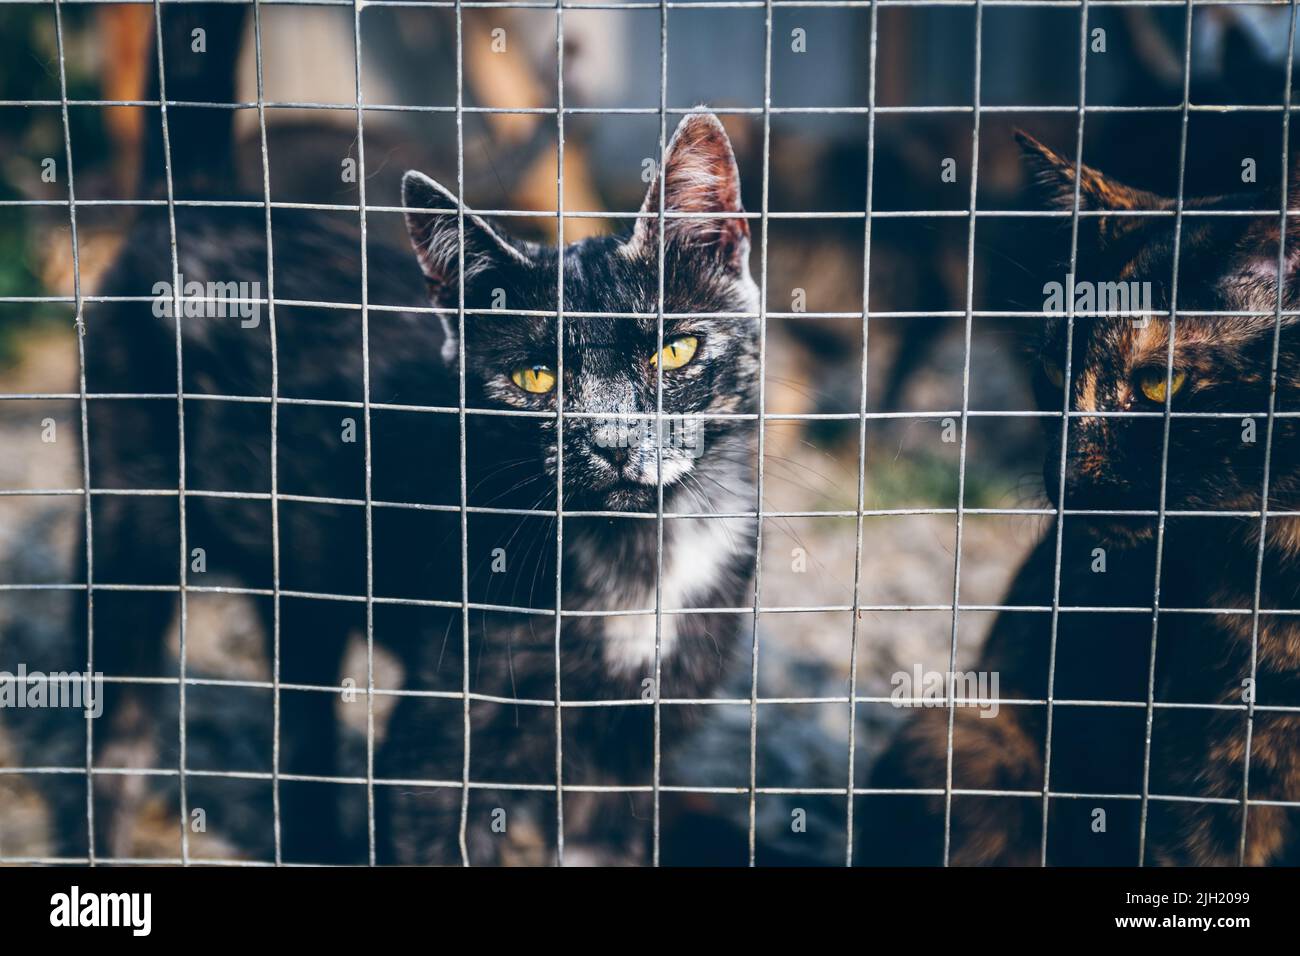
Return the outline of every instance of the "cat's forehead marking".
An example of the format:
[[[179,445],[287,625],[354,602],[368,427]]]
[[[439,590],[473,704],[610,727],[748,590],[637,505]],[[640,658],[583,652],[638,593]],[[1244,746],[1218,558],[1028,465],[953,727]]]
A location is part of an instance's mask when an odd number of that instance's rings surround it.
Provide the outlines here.
[[[1191,347],[1216,346],[1231,348],[1243,345],[1257,336],[1263,327],[1257,318],[1226,315],[1184,315],[1180,313],[1176,325],[1174,346],[1176,354],[1181,350]],[[1134,364],[1163,363],[1168,351],[1169,319],[1164,316],[1147,316],[1143,327],[1131,322],[1126,339],[1120,344]]]
[[[1126,332],[1123,337],[1121,354],[1127,357],[1127,363],[1130,368],[1157,363],[1167,355],[1168,326],[1164,320],[1148,316],[1141,320],[1141,324],[1131,321],[1125,321]]]
[[[573,398],[573,406],[574,410],[595,411],[625,411],[633,409],[635,405],[635,393],[630,377],[622,376],[615,376],[591,370],[585,365],[578,377]]]
[[[1078,386],[1078,404],[1081,411],[1092,411],[1098,409],[1097,392],[1097,375],[1094,369],[1086,367],[1079,379]]]

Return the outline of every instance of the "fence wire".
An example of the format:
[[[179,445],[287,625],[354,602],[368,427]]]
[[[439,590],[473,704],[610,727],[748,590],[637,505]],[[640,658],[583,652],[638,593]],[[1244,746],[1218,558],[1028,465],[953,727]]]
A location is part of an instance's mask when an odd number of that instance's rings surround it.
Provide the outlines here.
[[[174,592],[180,605],[178,677],[104,676],[105,684],[175,687],[179,698],[177,768],[95,767],[93,720],[86,720],[85,766],[0,766],[0,776],[85,776],[87,857],[0,856],[0,863],[289,865],[282,857],[280,787],[283,782],[325,783],[366,789],[368,863],[376,863],[375,787],[416,787],[460,790],[459,847],[463,864],[470,864],[466,835],[471,790],[540,791],[556,795],[556,862],[564,864],[566,793],[650,794],[653,807],[653,863],[659,864],[662,793],[732,795],[748,799],[748,863],[756,864],[757,798],[764,795],[819,795],[845,798],[846,865],[853,862],[855,797],[901,795],[944,798],[944,863],[950,860],[953,796],[1008,797],[1042,802],[1041,864],[1048,861],[1048,811],[1051,800],[1107,799],[1139,803],[1139,864],[1143,863],[1150,803],[1241,806],[1238,859],[1245,860],[1248,810],[1258,806],[1300,808],[1300,800],[1254,799],[1249,790],[1251,740],[1256,713],[1300,713],[1300,705],[1163,702],[1155,698],[1155,661],[1162,615],[1250,616],[1250,677],[1256,678],[1261,617],[1300,615],[1300,609],[1262,607],[1261,586],[1269,519],[1300,517],[1300,512],[1268,508],[1275,423],[1300,413],[1276,407],[1281,322],[1300,313],[1285,309],[1281,282],[1274,311],[1222,312],[1178,309],[1179,251],[1184,220],[1208,216],[1278,216],[1280,226],[1279,271],[1286,260],[1287,210],[1292,58],[1287,55],[1282,104],[1199,104],[1191,102],[1192,23],[1196,8],[1234,5],[1228,0],[755,0],[605,3],[441,0],[5,0],[53,8],[60,98],[0,100],[0,107],[59,108],[68,174],[67,200],[2,199],[0,207],[66,207],[71,235],[72,295],[3,296],[0,304],[72,304],[77,328],[77,391],[0,393],[0,401],[68,400],[78,403],[81,487],[0,490],[0,497],[80,497],[86,550],[85,583],[0,583],[0,592],[83,591],[87,609],[86,673],[95,673],[95,594],[106,592]],[[670,118],[701,112],[758,118],[763,126],[760,211],[734,214],[758,222],[759,311],[707,315],[758,323],[760,376],[757,413],[685,413],[684,419],[753,421],[757,424],[755,509],[729,512],[666,511],[660,482],[654,512],[575,510],[562,507],[564,421],[605,415],[564,408],[564,319],[632,317],[633,313],[573,311],[565,308],[563,257],[559,259],[555,310],[467,309],[462,267],[456,308],[372,305],[368,293],[367,215],[404,209],[366,203],[365,113],[450,113],[456,124],[458,261],[465,253],[464,116],[506,114],[554,117],[556,128],[556,210],[477,209],[486,216],[553,219],[563,247],[565,218],[654,219],[658,225],[657,345],[663,350],[665,321],[693,316],[664,310],[664,226],[669,219],[711,217],[665,210],[664,177],[659,176],[658,210],[634,213],[565,208],[565,117],[635,115],[658,117],[658,170],[662,170]],[[1142,309],[1141,315],[1169,317],[1164,411],[1081,411],[1070,408],[1074,320],[1098,314],[1068,306],[1063,399],[1060,411],[971,409],[972,330],[978,318],[1042,318],[1042,311],[975,309],[976,228],[980,219],[1069,219],[1071,274],[1077,266],[1080,222],[1098,216],[1171,217],[1174,247],[1169,310]],[[955,671],[962,613],[1015,611],[1051,616],[1046,696],[1039,698],[969,697],[963,703],[1045,709],[1044,784],[1037,790],[970,789],[953,786],[955,695],[941,698],[947,709],[946,770],[942,788],[857,787],[857,708],[863,704],[933,703],[933,699],[858,694],[859,620],[864,612],[928,612],[950,614],[949,671]],[[377,402],[371,397],[369,316],[386,310],[464,318],[485,313],[556,319],[558,357],[555,412],[472,407],[467,400],[465,348],[458,349],[458,405],[430,406]],[[87,390],[84,309],[88,303],[153,303],[155,297],[95,295],[83,292],[77,210],[103,207],[166,208],[175,321],[176,392],[98,393]],[[176,223],[177,208],[260,208],[265,216],[267,295],[253,298],[188,296],[186,300],[266,306],[272,364],[269,396],[185,392]],[[286,682],[281,677],[281,600],[287,596],[365,605],[366,755],[364,776],[292,774],[281,771],[281,694],[285,691],[338,694],[338,687]],[[993,105],[980,102],[985,8],[1045,7],[1079,10],[1078,105]],[[882,106],[877,101],[878,14],[881,7],[952,7],[973,9],[973,98],[971,104]],[[780,8],[869,9],[866,106],[801,107],[772,105],[773,12]],[[1178,8],[1184,13],[1181,104],[1119,107],[1085,102],[1090,9],[1121,7]],[[677,9],[753,9],[765,17],[762,107],[671,106],[668,101],[668,12]],[[1175,333],[1180,316],[1273,316],[1269,399],[1266,411],[1191,412],[1172,409]],[[1080,209],[1080,172],[1086,117],[1117,112],[1179,116],[1178,190],[1173,209],[1119,210]],[[860,211],[773,211],[768,208],[773,115],[863,115],[867,119],[864,209]],[[659,12],[659,102],[657,107],[579,107],[565,105],[564,18],[572,10],[650,10]],[[1187,208],[1184,199],[1189,118],[1196,113],[1280,113],[1282,182],[1278,209],[1230,211]],[[1073,208],[1055,211],[977,209],[981,120],[984,116],[1021,113],[1075,115]],[[874,210],[877,116],[916,114],[970,116],[972,160],[968,207],[954,210]],[[402,105],[366,102],[362,80],[361,14],[370,7],[430,8],[455,11],[456,104]],[[464,103],[463,9],[528,9],[555,12],[556,102],[553,107],[488,107]],[[168,99],[161,8],[203,2],[252,6],[256,101],[230,103]],[[856,413],[774,413],[766,410],[768,321],[820,318],[860,321],[860,401]],[[1179,510],[1166,507],[1169,434],[1174,419],[1235,419],[1266,417],[1263,485],[1259,509]],[[967,220],[964,309],[944,311],[870,310],[873,222],[911,218]],[[861,311],[788,312],[768,310],[768,231],[771,220],[839,220],[863,223]],[[1108,417],[1161,419],[1160,499],[1156,510],[1064,508],[1068,426],[1070,420]],[[272,101],[265,97],[262,7],[340,7],[352,9],[355,103]],[[935,411],[873,411],[867,400],[870,323],[882,319],[960,319],[964,330],[960,407]],[[653,520],[656,525],[655,606],[596,612],[562,607],[564,519],[593,517]],[[1166,524],[1171,516],[1257,519],[1260,527],[1251,608],[1177,607],[1161,604],[1160,586]],[[69,96],[64,28],[65,6],[152,5],[158,99],[88,99]],[[75,107],[154,107],[161,115],[166,199],[77,199],[70,112]],[[1061,418],[1058,507],[965,507],[968,423],[977,419]],[[1071,606],[1061,602],[1063,518],[1079,516],[1155,518],[1156,563],[1150,606]],[[857,424],[856,508],[848,509],[764,509],[764,433],[768,422],[846,421]],[[467,492],[467,434],[472,415],[553,419],[557,429],[556,509],[517,509],[470,505]],[[1042,605],[976,604],[961,602],[964,518],[971,515],[1055,517],[1052,601]],[[355,113],[358,167],[356,204],[272,201],[267,115],[280,109]],[[748,606],[693,608],[663,606],[663,530],[669,520],[755,519],[754,601]],[[174,193],[168,109],[256,110],[262,200],[180,200]],[[960,423],[956,507],[866,508],[867,426],[872,421],[943,421]],[[951,601],[921,605],[862,602],[864,527],[868,517],[950,515],[956,520]],[[1064,699],[1055,694],[1058,625],[1063,614],[1150,614],[1151,635],[1146,700]],[[557,521],[554,610],[469,600],[468,518],[475,514],[549,516]],[[853,518],[855,528],[852,598],[848,604],[764,605],[762,571],[764,518]],[[1155,793],[1150,788],[1152,726],[1157,710],[1244,713],[1245,765],[1240,799]],[[459,504],[441,505],[375,499],[372,484],[371,414],[387,410],[458,416]],[[271,214],[278,209],[356,213],[360,229],[360,302],[285,299],[276,297]],[[179,474],[176,489],[93,488],[89,438],[89,403],[125,400],[176,402]],[[1145,713],[1143,784],[1139,793],[1093,793],[1052,789],[1053,714],[1069,707],[1129,709]],[[363,392],[361,402],[281,396],[276,306],[359,311],[361,318]],[[566,618],[654,617],[654,694],[648,699],[573,700],[562,696],[561,631]],[[365,422],[363,499],[281,493],[277,468],[280,406],[359,409]],[[460,601],[392,597],[375,593],[373,521],[377,508],[458,514],[462,587]],[[110,496],[175,497],[180,529],[178,585],[110,585],[95,578],[92,501]],[[848,694],[789,697],[759,695],[760,617],[811,611],[850,614]],[[280,503],[336,504],[365,511],[365,595],[285,589],[280,578]],[[194,497],[268,501],[272,518],[272,588],[196,585],[188,581],[186,503]],[[270,413],[270,490],[266,493],[205,490],[186,487],[186,402],[266,404]],[[847,779],[844,787],[770,787],[758,785],[758,713],[763,706],[824,703],[848,708]],[[744,615],[750,619],[750,686],[746,697],[661,698],[663,617],[686,614]],[[455,609],[461,616],[462,678],[460,692],[376,687],[373,629],[376,605]],[[187,766],[186,691],[194,686],[270,690],[275,711],[270,772],[197,769]],[[270,598],[273,604],[271,681],[207,678],[188,674],[187,619],[190,594],[223,594]],[[405,697],[454,700],[462,703],[463,761],[459,779],[385,779],[375,774],[375,700]],[[554,696],[548,699],[492,695],[471,691],[469,614],[475,610],[554,618]],[[662,782],[661,710],[664,705],[748,707],[748,785],[731,787],[673,785]],[[563,711],[630,705],[653,708],[653,776],[649,785],[590,785],[564,782]],[[274,862],[195,857],[190,850],[186,783],[191,778],[267,781],[273,789]],[[94,780],[124,776],[176,780],[179,796],[180,857],[108,858],[96,854]],[[475,780],[471,774],[471,704],[476,701],[554,710],[555,784]],[[1265,0],[1252,6],[1290,8],[1287,51],[1294,49],[1297,0]],[[654,412],[626,415],[663,424],[663,381],[659,373]]]

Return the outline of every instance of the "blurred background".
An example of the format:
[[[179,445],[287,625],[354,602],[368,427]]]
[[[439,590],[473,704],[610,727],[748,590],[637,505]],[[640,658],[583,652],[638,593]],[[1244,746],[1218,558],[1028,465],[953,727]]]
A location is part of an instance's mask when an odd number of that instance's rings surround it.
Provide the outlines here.
[[[974,6],[777,7],[772,15],[770,152],[764,156],[764,9],[694,9],[688,2],[668,10],[667,105],[678,110],[704,104],[720,111],[737,152],[747,210],[759,211],[766,168],[771,212],[812,215],[769,220],[765,250],[755,241],[754,275],[766,257],[768,322],[767,411],[857,415],[860,405],[864,289],[868,291],[867,409],[896,415],[867,421],[865,508],[892,513],[865,518],[860,603],[905,608],[860,614],[858,693],[888,697],[894,672],[946,668],[952,613],[914,608],[952,603],[960,446],[944,439],[945,421],[962,408],[968,266],[972,320],[969,407],[986,413],[1033,408],[1025,354],[1038,320],[996,314],[1041,309],[1045,261],[1069,248],[1058,223],[982,213],[968,250],[976,60]],[[1013,129],[1021,128],[1072,157],[1080,99],[1085,96],[1084,161],[1132,185],[1171,195],[1177,191],[1183,73],[1190,62],[1191,102],[1208,107],[1189,114],[1185,182],[1188,196],[1240,191],[1243,158],[1255,159],[1259,184],[1278,181],[1288,8],[1275,5],[1196,6],[1190,50],[1184,50],[1184,9],[1111,6],[1089,11],[1086,90],[1080,90],[1080,9],[1068,3],[983,10],[977,203],[980,213],[1029,209]],[[52,4],[0,4],[0,398],[0,557],[0,671],[84,655],[69,622],[76,592],[17,587],[75,581],[82,498],[13,492],[80,488],[79,413],[76,392],[73,269],[59,67]],[[152,4],[68,3],[62,11],[82,290],[91,294],[134,220],[166,215],[163,154]],[[562,102],[574,112],[564,116],[566,212],[635,212],[644,194],[643,164],[658,153],[660,87],[659,10],[565,9]],[[358,153],[353,6],[263,5],[260,14],[272,200],[355,205],[358,187],[340,172]],[[262,198],[262,170],[251,6],[193,3],[162,6],[177,199]],[[416,167],[455,188],[457,167],[457,27],[452,9],[369,5],[359,15],[367,203],[396,207],[401,172]],[[550,213],[509,219],[516,235],[555,238],[556,116],[467,112],[463,128],[464,195],[470,207]],[[83,777],[17,772],[16,768],[85,766],[79,714],[0,715],[0,859],[48,857],[54,844],[52,802],[84,792]],[[554,108],[558,100],[555,10],[464,9],[461,29],[466,107]],[[765,510],[852,511],[860,450],[857,418],[768,423]],[[854,518],[771,519],[764,529],[763,604],[785,608],[853,604]],[[851,614],[789,611],[760,617],[760,696],[802,699],[847,694]],[[848,777],[848,708],[842,703],[765,704],[759,711],[759,786],[842,789]],[[1042,508],[1040,437],[1033,419],[984,415],[970,419],[963,506],[975,509]],[[190,671],[203,675],[269,680],[257,615],[239,598],[197,594],[190,600]],[[844,797],[759,795],[759,862],[842,862]],[[971,514],[965,518],[961,604],[994,605],[1048,519],[1038,515]],[[269,770],[269,709],[250,713],[197,690],[189,699],[190,765]],[[747,796],[690,795],[673,802],[663,861],[743,863]],[[665,783],[693,784],[701,767],[748,785],[748,707],[714,707],[708,724],[665,767]],[[200,857],[265,858],[269,785],[213,781],[236,806],[199,838]],[[858,705],[856,778],[860,786],[901,712],[884,703]],[[137,856],[174,857],[179,839],[164,787],[136,828]],[[969,610],[960,616],[958,666],[975,656],[993,614]],[[622,228],[624,222],[601,215],[565,218],[565,239]],[[374,212],[369,228],[403,242],[400,215]],[[872,25],[876,35],[874,158],[869,162]],[[864,278],[868,170],[873,175],[868,282]],[[720,695],[749,697],[748,668]],[[807,832],[790,832],[794,807],[808,811]],[[40,440],[45,419],[57,422],[59,441]],[[204,29],[204,52],[191,49],[194,27]],[[708,821],[707,851],[691,834]]]

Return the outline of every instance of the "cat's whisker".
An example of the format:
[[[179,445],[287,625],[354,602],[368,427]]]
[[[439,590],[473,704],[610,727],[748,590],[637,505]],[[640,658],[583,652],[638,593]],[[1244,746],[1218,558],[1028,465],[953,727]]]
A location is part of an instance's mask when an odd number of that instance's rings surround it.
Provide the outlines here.
[[[812,557],[814,564],[828,575],[842,590],[847,592],[852,590],[851,586],[839,579],[830,568],[812,553],[814,549],[808,548],[805,542],[795,529],[790,519],[783,516],[764,514],[764,520],[773,522],[791,538],[801,548]],[[703,477],[708,478],[718,484],[720,489],[725,491],[725,487],[708,475],[700,475]]]
[[[485,474],[467,491],[467,499],[471,496],[484,484],[493,478],[506,472],[525,467],[533,461],[533,458],[519,457],[502,463]]]
[[[484,659],[489,652],[491,630],[488,626],[488,611],[485,607],[480,613],[480,623],[479,628],[480,638],[479,660],[476,670],[476,681],[478,681]],[[512,697],[518,697],[513,658],[513,628],[506,627],[506,661]],[[515,560],[508,555],[516,537],[527,523],[526,519],[521,518],[502,548],[507,556],[507,561],[513,564]],[[532,544],[536,534],[525,540],[529,542],[519,557],[525,567],[532,550]],[[484,594],[484,604],[491,603],[492,591],[497,582],[494,576],[489,582]],[[545,491],[525,510],[532,510],[539,506],[546,495]],[[518,577],[507,602],[512,603],[517,592]],[[479,564],[479,570],[495,558],[490,554]],[[516,706],[516,726],[518,726],[518,704]]]
[[[790,484],[805,491],[815,494],[828,494],[839,490],[840,486],[826,476],[819,473],[798,461],[780,456],[764,454],[765,467],[773,466],[795,470],[804,470],[823,480],[827,487],[819,491],[809,484],[798,480],[792,476],[768,471],[767,476]],[[742,460],[727,458],[723,455],[717,455],[733,463],[740,464],[751,464],[754,456],[749,456]]]
[[[683,489],[703,507],[710,512],[717,516],[718,511],[709,500],[700,481],[701,476],[687,471],[683,477],[688,481],[693,483],[694,487],[684,484]],[[722,526],[727,536],[730,547],[734,553],[738,553],[740,549],[733,530],[728,522],[723,521]]]

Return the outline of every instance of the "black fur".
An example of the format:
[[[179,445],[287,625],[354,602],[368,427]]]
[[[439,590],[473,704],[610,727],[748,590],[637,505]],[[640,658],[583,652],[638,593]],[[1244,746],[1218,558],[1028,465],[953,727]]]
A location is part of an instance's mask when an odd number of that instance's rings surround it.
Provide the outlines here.
[[[383,243],[379,214],[370,214],[368,346],[373,500],[424,508],[373,507],[372,590],[375,640],[400,659],[406,682],[390,716],[381,707],[377,778],[451,785],[376,785],[380,861],[458,863],[462,760],[462,673],[469,669],[472,776],[473,781],[555,785],[556,738],[555,517],[467,513],[470,603],[532,608],[541,614],[472,610],[466,662],[458,608],[394,603],[391,599],[460,604],[462,593],[458,230],[447,192],[418,174],[407,174],[408,225],[420,261]],[[281,402],[278,408],[278,493],[318,500],[279,500],[280,585],[285,591],[352,596],[345,603],[299,595],[281,598],[281,681],[334,688],[343,676],[340,660],[349,634],[364,633],[367,587],[362,322],[359,310],[280,305],[275,312],[279,396],[352,403],[325,407]],[[479,312],[497,309],[555,310],[560,252],[506,241],[485,221],[465,215],[465,487],[469,506],[548,512],[556,508],[555,396],[527,394],[509,379],[519,365],[556,364],[556,318]],[[564,420],[563,488],[565,509],[655,514],[654,450],[643,444],[619,454],[600,445],[598,429],[622,415],[656,410],[657,224],[646,223],[631,240],[590,239],[564,249],[564,411],[605,415]],[[260,500],[187,495],[187,548],[204,548],[208,567],[187,581],[272,588],[271,411],[268,402],[185,400],[186,489],[255,492]],[[563,709],[564,782],[648,784],[652,755],[651,660],[611,648],[611,632],[636,620],[653,629],[654,616],[566,616],[558,641],[563,700],[628,699],[636,705]],[[651,517],[573,517],[564,519],[561,589],[565,610],[628,611],[655,607],[656,521]],[[663,412],[752,413],[757,392],[756,321],[707,316],[664,321],[664,341],[689,333],[700,342],[695,360],[663,375]],[[176,489],[178,412],[174,399],[95,400],[90,422],[92,482],[95,487]],[[669,219],[665,241],[665,312],[753,312],[745,220],[722,217],[712,230]],[[664,607],[743,607],[753,567],[753,521],[664,521]],[[175,325],[145,303],[117,303],[87,310],[88,385],[92,392],[175,393]],[[276,211],[274,222],[275,299],[359,303],[361,285],[356,216]],[[179,546],[176,497],[102,496],[95,501],[96,574],[99,582],[177,584]],[[665,446],[665,513],[752,510],[753,420],[707,420],[700,458]],[[264,305],[255,328],[234,317],[183,319],[185,391],[238,397],[271,395],[270,318]],[[267,283],[262,211],[182,209],[176,210],[180,270],[185,280]],[[471,863],[544,862],[554,858],[555,791],[471,791],[467,842]],[[175,594],[106,592],[95,604],[96,667],[108,674],[175,673],[162,645]],[[668,210],[740,212],[731,148],[715,117],[695,115],[682,123],[665,164]],[[743,614],[663,615],[663,696],[706,696],[720,678]],[[282,773],[365,775],[364,767],[340,767],[335,693],[282,691]],[[332,786],[282,782],[285,860],[336,860],[349,854]],[[165,219],[135,228],[102,293],[143,296],[171,274]],[[640,830],[608,832],[580,793],[566,795],[567,844],[605,859],[636,859],[643,853]],[[125,740],[150,738],[151,688],[111,694],[96,742],[101,761]],[[685,708],[664,705],[664,743],[677,734]],[[699,573],[670,596],[667,581],[682,567]],[[717,192],[702,191],[699,170],[717,171]],[[104,812],[98,839],[111,845],[113,813]],[[506,810],[506,834],[491,828],[496,807]],[[489,414],[504,408],[537,412],[532,418]],[[270,635],[272,601],[258,598]],[[583,316],[598,312],[639,313],[619,318]]]

